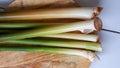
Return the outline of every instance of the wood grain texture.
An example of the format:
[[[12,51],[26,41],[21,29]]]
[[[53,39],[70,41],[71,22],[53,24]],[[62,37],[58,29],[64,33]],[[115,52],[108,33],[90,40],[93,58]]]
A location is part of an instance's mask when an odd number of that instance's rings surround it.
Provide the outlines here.
[[[89,66],[91,62],[87,59],[83,57],[79,56],[66,55],[54,54],[43,53],[33,52],[28,52],[12,51],[0,51],[0,68],[89,68]]]
[[[68,7],[75,7],[79,5],[77,4],[76,4],[74,0],[16,0],[10,4],[5,10],[6,11],[19,11],[24,9],[24,10],[28,9],[26,10],[31,9],[37,9],[40,8],[38,9],[49,8],[60,8],[65,7],[63,8]]]

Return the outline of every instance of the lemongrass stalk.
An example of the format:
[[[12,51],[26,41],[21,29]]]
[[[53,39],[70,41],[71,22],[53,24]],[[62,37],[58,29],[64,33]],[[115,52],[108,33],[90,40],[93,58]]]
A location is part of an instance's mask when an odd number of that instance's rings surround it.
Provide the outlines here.
[[[96,35],[92,34],[94,35],[90,34],[92,35],[86,34],[82,34],[68,33],[59,33],[61,34],[56,34],[48,35],[50,34],[41,36],[42,37],[46,37],[59,38],[64,38],[69,39],[82,40],[88,41],[97,42],[99,38],[99,37],[100,36]],[[7,23],[0,23],[0,28],[25,28],[37,26],[42,25],[48,25],[61,24],[65,24],[63,23],[11,23],[13,24]],[[0,30],[0,32],[12,32],[15,30]],[[17,31],[16,29],[15,31]]]
[[[12,33],[18,31],[16,30],[0,30],[0,34]]]
[[[37,45],[44,46],[48,46],[53,47],[51,46],[58,47],[62,47],[75,48],[79,48],[91,50],[96,51],[102,51],[102,48],[100,43],[90,42],[83,41],[69,40],[57,40],[43,39],[36,40],[34,39],[25,39],[21,40],[15,40],[3,41],[7,43],[21,44],[23,44],[27,45],[25,44],[30,45]]]
[[[75,55],[81,56],[87,58],[91,61],[97,60],[98,59],[95,53],[90,51],[84,50],[82,50],[78,49],[80,50],[74,49],[61,48],[57,48],[43,47],[27,47],[21,46],[23,47],[17,46],[0,46],[0,50],[9,51],[22,51],[35,52],[42,52],[49,53],[58,54],[62,54]]]
[[[0,20],[3,21],[19,20],[34,20],[49,19],[64,18],[68,18],[77,19],[75,18],[80,19],[90,19],[95,18],[98,14],[99,16],[100,11],[101,13],[102,8],[100,7],[84,7],[82,8],[69,8],[55,9],[41,10],[33,10],[29,11],[31,10],[27,11],[15,12],[1,13],[0,16]]]
[[[36,27],[40,26],[38,27],[43,26],[44,26],[48,25],[46,26],[50,25],[48,26],[55,25],[66,24],[64,23],[42,23],[38,22],[40,23],[28,22],[20,22],[22,23],[18,22],[11,22],[7,23],[7,22],[2,23],[4,22],[0,23],[0,28],[27,28],[32,27]]]
[[[20,23],[15,22],[17,23],[9,23],[3,22],[5,23],[0,23],[0,28],[23,28],[34,27],[40,25],[39,23],[22,23],[24,22]]]
[[[77,40],[89,41],[96,42],[99,40],[99,35],[91,34],[85,34],[71,33],[62,33],[58,34],[54,34],[50,35],[49,34],[47,35],[43,35],[39,37],[45,37],[58,38],[70,39]]]
[[[101,20],[99,18],[95,18],[97,19],[87,21],[75,22],[67,24],[55,26],[44,28],[37,28],[32,30],[28,30],[21,32],[10,34],[0,36],[0,41],[9,40],[21,39],[30,38],[37,37],[50,34],[54,34],[67,32],[79,30],[84,33],[89,33],[93,31],[100,31],[102,27]]]
[[[0,32],[10,32],[10,30],[1,30],[0,28]]]

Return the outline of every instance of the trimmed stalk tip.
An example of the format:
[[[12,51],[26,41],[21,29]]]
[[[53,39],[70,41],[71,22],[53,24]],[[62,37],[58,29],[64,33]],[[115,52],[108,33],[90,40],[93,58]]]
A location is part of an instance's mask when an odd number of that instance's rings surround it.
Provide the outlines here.
[[[94,12],[92,18],[93,19],[98,16],[101,12],[103,8],[101,7],[96,7],[95,9],[94,7]]]
[[[97,18],[94,19],[94,26],[95,24],[96,31],[100,31],[102,28],[102,23],[101,19],[97,17]]]

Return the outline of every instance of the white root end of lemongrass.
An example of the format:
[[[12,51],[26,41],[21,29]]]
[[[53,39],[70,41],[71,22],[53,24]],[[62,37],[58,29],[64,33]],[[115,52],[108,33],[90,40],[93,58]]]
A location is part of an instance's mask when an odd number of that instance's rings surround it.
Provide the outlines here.
[[[101,12],[103,8],[102,7],[98,7],[94,9],[94,11],[92,19],[98,16]]]
[[[94,18],[96,19],[85,21],[75,22],[67,24],[62,25],[58,26],[60,25],[53,27],[51,27],[43,30],[45,31],[43,32],[47,32],[49,34],[54,34],[67,32],[79,30],[80,31],[83,33],[90,33],[94,31],[100,31],[102,27],[102,21],[98,18]],[[47,35],[47,34],[46,33],[46,35]]]
[[[82,50],[78,49],[80,50],[70,49],[62,52],[64,54],[76,55],[84,57],[89,59],[91,62],[99,60],[98,56],[95,54],[95,52],[84,50]]]
[[[88,20],[88,21],[79,21],[79,22],[73,22],[74,23],[64,24],[62,25],[62,24],[54,27],[45,28],[43,29],[44,30],[44,33],[48,33],[48,34],[58,34],[58,33],[64,33],[65,32],[75,31],[78,30],[81,31],[82,33],[90,33],[94,31],[100,31],[102,27],[102,21],[99,18],[95,18],[96,19]],[[45,34],[44,34],[45,35]],[[46,35],[47,35],[47,34]]]
[[[95,19],[87,21],[79,22],[77,23],[76,21],[76,24],[72,24],[73,27],[71,27],[71,31],[72,29],[79,30],[83,33],[90,33],[94,31],[100,31],[102,27],[102,22],[99,18],[95,18]]]
[[[98,15],[99,15],[102,9],[101,7],[84,7],[80,8],[69,8],[55,9],[41,10],[26,11],[21,12],[17,12],[5,13],[4,15],[4,12],[0,18],[0,20],[35,20],[46,19],[61,18],[65,18],[80,19],[92,19],[96,17]]]
[[[79,26],[80,27],[80,31],[83,33],[90,33],[94,31],[100,31],[102,28],[102,22],[98,17],[92,20],[86,21],[82,23],[81,22],[81,27]]]
[[[46,37],[59,38],[72,39],[77,40],[81,40],[88,41],[97,42],[99,40],[99,36],[98,35],[90,34],[79,34],[75,33],[77,34],[73,33],[62,33],[58,34],[46,35],[40,36],[42,37]]]

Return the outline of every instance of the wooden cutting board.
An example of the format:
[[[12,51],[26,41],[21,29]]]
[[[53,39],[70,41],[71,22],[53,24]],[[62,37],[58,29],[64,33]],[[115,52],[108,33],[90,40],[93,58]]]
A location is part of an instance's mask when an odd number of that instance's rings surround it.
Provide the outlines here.
[[[8,6],[5,10],[6,11],[17,11],[21,10],[25,9],[23,10],[28,9],[26,10],[31,9],[36,9],[40,8],[38,9],[49,8],[61,8],[65,7],[63,8],[68,7],[75,7],[80,6],[73,0],[16,0],[14,1],[9,5]]]
[[[89,66],[91,62],[86,58],[79,56],[65,55],[55,54],[41,53],[35,52],[31,52],[15,51],[0,51],[0,68],[89,68]]]

